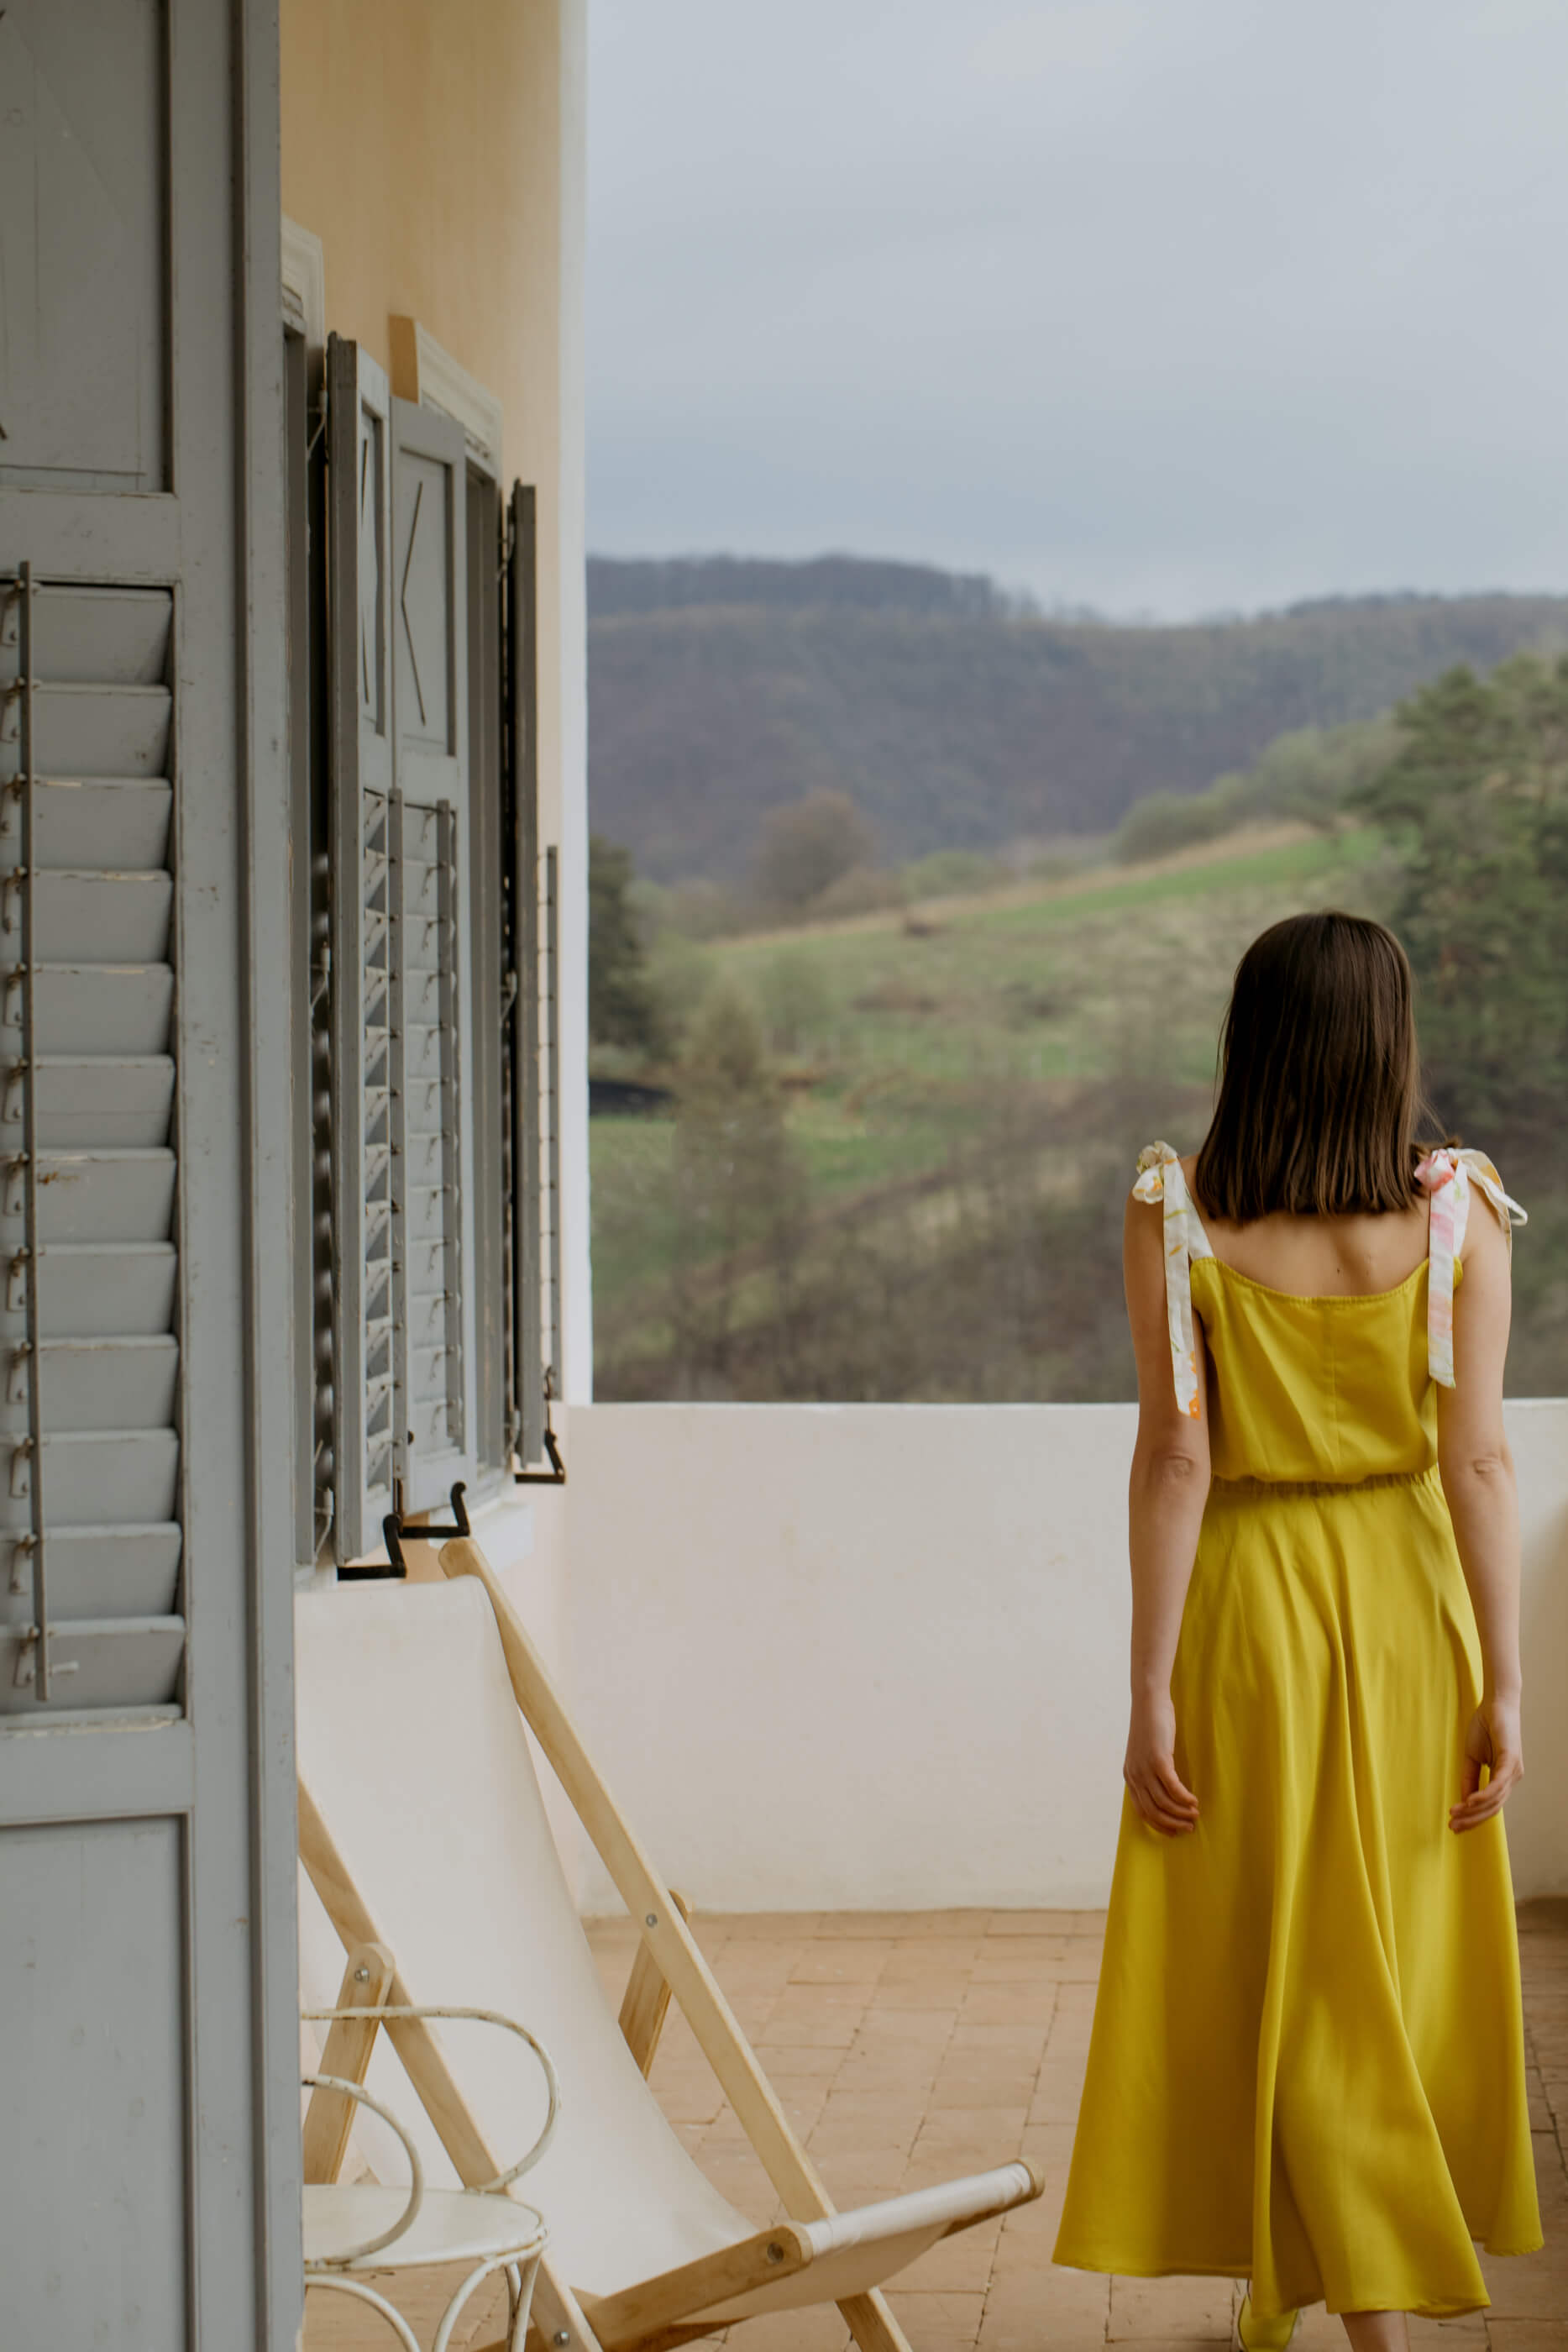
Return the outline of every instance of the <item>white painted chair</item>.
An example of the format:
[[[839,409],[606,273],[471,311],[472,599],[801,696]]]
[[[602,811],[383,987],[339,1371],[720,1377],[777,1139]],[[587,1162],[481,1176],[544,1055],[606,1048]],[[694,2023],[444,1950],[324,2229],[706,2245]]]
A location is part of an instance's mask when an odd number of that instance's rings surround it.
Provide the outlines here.
[[[362,2274],[463,2265],[463,2272],[439,2322],[431,2352],[448,2352],[455,2325],[478,2286],[499,2272],[509,2288],[506,2352],[523,2352],[537,2272],[548,2234],[537,2210],[507,2194],[538,2161],[554,2133],[559,2088],[549,2055],[527,2030],[490,2011],[386,2005],[396,1970],[384,1948],[369,1944],[350,1950],[339,2005],[301,2012],[307,2021],[332,2027],[318,2071],[302,2074],[302,2085],[313,2093],[304,2121],[303,2264],[307,2286],[341,2293],[369,2305],[386,2321],[405,2352],[422,2352],[404,2315]],[[531,2047],[543,2073],[549,2104],[543,2128],[523,2157],[494,2179],[474,2188],[428,2189],[417,2147],[396,2115],[362,2088],[379,2028],[440,2018],[486,2023],[508,2031]],[[339,2182],[357,2106],[368,2109],[402,2143],[410,2177],[408,2192],[366,2181]]]
[[[450,1584],[343,1588],[298,1599],[297,1654],[301,1863],[343,1947],[389,1941],[399,1961],[388,1995],[394,2006],[450,1992],[528,2018],[556,2054],[567,2089],[561,2118],[537,2179],[550,2233],[534,2293],[534,2342],[558,2352],[658,2352],[757,2315],[836,2302],[862,2352],[909,2352],[879,2288],[942,2237],[1038,2197],[1042,2182],[1023,2161],[842,2213],[836,2212],[672,1897],[592,1768],[531,1644],[474,1541],[451,1542],[441,1556]],[[427,2169],[475,2183],[500,2172],[492,2147],[538,2120],[539,2086],[501,2057],[389,2019],[385,2032],[423,2109],[410,2131]],[[645,2079],[670,1996],[678,2001],[791,2220],[758,2231],[708,2183],[664,2116]],[[607,2006],[560,1865],[533,1767],[525,1718],[642,1931],[619,2026]],[[394,2157],[369,2122],[355,2137],[378,2174]],[[367,2077],[382,2103],[398,2082],[384,2047]]]

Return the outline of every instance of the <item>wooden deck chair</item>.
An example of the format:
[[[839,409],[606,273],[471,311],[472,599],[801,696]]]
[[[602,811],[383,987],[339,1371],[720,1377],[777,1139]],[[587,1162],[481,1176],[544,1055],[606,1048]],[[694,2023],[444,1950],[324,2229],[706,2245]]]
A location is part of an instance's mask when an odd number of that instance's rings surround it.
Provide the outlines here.
[[[561,2084],[561,2115],[549,2152],[528,2183],[550,2235],[536,2288],[530,2346],[554,2352],[661,2352],[755,2315],[836,2302],[862,2352],[910,2352],[879,2288],[941,2237],[1038,2197],[1042,2181],[1024,2161],[838,2214],[669,1892],[593,1769],[533,1647],[473,1540],[450,1543],[440,1556],[450,1582],[303,1593],[296,1605],[301,1863],[343,1947],[379,1943],[397,1955],[389,2002],[455,2001],[522,2018],[554,2053]],[[390,2042],[424,2112],[408,2121],[432,2179],[443,2178],[442,2150],[462,2182],[492,2180],[501,2168],[496,2151],[537,2128],[538,2075],[452,2031],[390,2023],[368,2080],[385,2104],[399,2104]],[[668,1990],[684,2012],[791,2220],[757,2231],[708,2183],[664,2116],[645,2078]],[[611,2014],[559,1860],[523,1727],[527,1721],[642,1932],[620,2026]],[[337,1981],[319,1963],[305,1996],[324,2006]],[[369,2123],[355,2139],[374,2170],[382,2169]]]

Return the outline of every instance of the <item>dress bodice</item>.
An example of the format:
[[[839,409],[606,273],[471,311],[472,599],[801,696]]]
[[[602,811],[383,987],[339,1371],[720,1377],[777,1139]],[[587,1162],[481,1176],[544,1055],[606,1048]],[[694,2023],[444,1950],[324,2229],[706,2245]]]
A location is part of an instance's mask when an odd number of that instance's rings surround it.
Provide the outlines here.
[[[1427,1364],[1427,1265],[1424,1263],[1395,1290],[1366,1297],[1303,1297],[1267,1288],[1210,1255],[1193,1267],[1193,1297],[1207,1351],[1210,1460],[1215,1477],[1340,1483],[1427,1470],[1437,1460],[1436,1394]]]
[[[1185,1412],[1199,1414],[1195,1320],[1201,1325],[1208,1367],[1207,1393],[1211,1470],[1216,1478],[1345,1484],[1425,1472],[1437,1459],[1436,1387],[1453,1384],[1452,1305],[1472,1187],[1483,1193],[1509,1234],[1525,1213],[1506,1193],[1492,1164],[1479,1152],[1447,1150],[1427,1155],[1416,1174],[1432,1197],[1429,1255],[1397,1287],[1373,1295],[1310,1297],[1271,1289],[1217,1258],[1192,1201],[1177,1158],[1167,1144],[1155,1144],[1141,1155],[1136,1197],[1163,1203],[1167,1307],[1176,1394]]]

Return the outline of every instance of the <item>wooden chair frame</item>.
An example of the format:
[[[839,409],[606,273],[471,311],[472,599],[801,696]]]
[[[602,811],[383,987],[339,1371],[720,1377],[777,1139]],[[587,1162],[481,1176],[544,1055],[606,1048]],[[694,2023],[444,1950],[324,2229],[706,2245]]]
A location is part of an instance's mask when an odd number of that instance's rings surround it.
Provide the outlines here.
[[[482,1583],[496,1618],[517,1704],[638,1927],[640,1941],[619,2019],[629,2047],[646,2075],[672,1996],[686,2020],[792,2222],[833,2219],[836,2210],[690,1930],[685,1903],[667,1887],[590,1759],[543,1663],[476,1541],[464,1538],[445,1544],[439,1558],[446,1577],[471,1576]],[[716,2331],[692,2316],[807,2267],[813,2256],[809,2236],[785,2223],[609,2297],[579,2301],[547,2251],[537,2283],[528,2352],[660,2352]],[[495,2178],[500,2168],[454,2082],[435,2039],[423,2024],[387,2021],[385,2029],[460,2179],[471,2186]],[[375,1926],[303,1783],[299,1790],[299,1854],[345,1949],[382,1944]],[[912,2352],[881,2290],[875,2289],[838,2304],[860,2352]],[[410,1996],[394,1971],[382,1997],[388,2006],[410,2006]]]

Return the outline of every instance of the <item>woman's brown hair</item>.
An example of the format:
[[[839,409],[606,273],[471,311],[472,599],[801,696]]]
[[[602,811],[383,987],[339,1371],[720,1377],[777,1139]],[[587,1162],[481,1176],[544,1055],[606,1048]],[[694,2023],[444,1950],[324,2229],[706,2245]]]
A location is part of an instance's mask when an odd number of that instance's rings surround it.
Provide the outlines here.
[[[1276,1212],[1324,1214],[1397,1211],[1415,1203],[1415,1130],[1422,1111],[1410,967],[1400,942],[1382,924],[1343,912],[1323,910],[1290,917],[1260,934],[1240,959],[1221,1034],[1218,1095],[1211,1121],[1196,1162],[1197,1191],[1201,1205],[1218,1217],[1241,1224]]]

